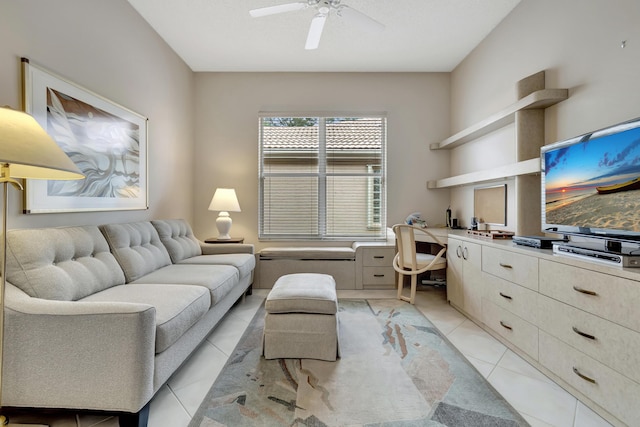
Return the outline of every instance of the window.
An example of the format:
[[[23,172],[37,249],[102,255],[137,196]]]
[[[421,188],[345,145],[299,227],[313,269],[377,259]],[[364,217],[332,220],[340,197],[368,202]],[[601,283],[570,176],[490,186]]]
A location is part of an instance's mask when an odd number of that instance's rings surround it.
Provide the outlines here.
[[[364,117],[285,116],[281,115],[265,114],[260,117],[259,155],[260,203],[259,226],[259,238],[264,239],[375,239],[386,237],[386,186],[385,182],[386,156],[386,118],[382,115],[368,115]]]

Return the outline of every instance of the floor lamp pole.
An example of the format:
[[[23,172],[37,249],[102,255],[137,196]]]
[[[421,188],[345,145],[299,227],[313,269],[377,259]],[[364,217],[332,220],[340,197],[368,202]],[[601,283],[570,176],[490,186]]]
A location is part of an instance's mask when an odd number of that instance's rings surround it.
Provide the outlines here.
[[[2,215],[2,237],[0,238],[0,242],[2,253],[0,268],[1,277],[0,284],[0,409],[2,406],[2,391],[4,364],[3,362],[4,342],[4,298],[6,282],[6,238],[7,226],[8,184],[9,182],[7,177],[3,176],[2,179],[3,194]],[[6,417],[2,414],[0,414],[0,426],[6,425],[8,421]]]
[[[2,218],[2,235],[0,238],[0,247],[2,250],[2,255],[0,258],[0,271],[1,275],[0,284],[0,410],[2,407],[2,391],[4,367],[4,319],[5,321],[4,306],[6,282],[7,238],[6,239],[7,227],[8,195],[9,184],[12,184],[16,189],[21,190],[23,189],[22,185],[17,181],[9,177],[7,165],[2,165],[3,172],[0,181],[3,187]],[[27,424],[9,424],[9,420],[4,414],[0,413],[0,427],[5,426],[10,427],[11,425],[18,426]]]

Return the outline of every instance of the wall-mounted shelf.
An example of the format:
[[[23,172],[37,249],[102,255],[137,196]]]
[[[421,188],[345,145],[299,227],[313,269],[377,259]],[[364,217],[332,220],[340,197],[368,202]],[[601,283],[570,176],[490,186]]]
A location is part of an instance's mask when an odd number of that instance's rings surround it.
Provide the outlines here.
[[[515,113],[522,110],[533,109],[543,109],[558,103],[568,98],[568,89],[541,89],[529,94],[503,110],[463,130],[439,143],[430,144],[430,149],[434,150],[447,149],[452,149],[464,144],[503,127],[515,121]]]
[[[464,174],[432,181],[428,181],[427,185],[428,189],[446,188],[495,180],[524,175],[536,174],[540,172],[540,158],[536,158],[494,168],[488,170],[483,170]]]

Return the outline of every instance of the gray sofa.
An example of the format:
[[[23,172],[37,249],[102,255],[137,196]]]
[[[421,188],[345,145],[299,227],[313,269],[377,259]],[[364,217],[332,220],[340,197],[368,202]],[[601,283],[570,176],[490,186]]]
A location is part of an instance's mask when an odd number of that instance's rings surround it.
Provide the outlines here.
[[[119,412],[121,425],[146,425],[149,400],[199,345],[237,300],[251,289],[255,264],[252,244],[205,244],[197,239],[185,220],[159,220],[155,221],[95,226],[11,230],[7,234],[7,287],[5,297],[5,335],[2,407],[62,408]]]

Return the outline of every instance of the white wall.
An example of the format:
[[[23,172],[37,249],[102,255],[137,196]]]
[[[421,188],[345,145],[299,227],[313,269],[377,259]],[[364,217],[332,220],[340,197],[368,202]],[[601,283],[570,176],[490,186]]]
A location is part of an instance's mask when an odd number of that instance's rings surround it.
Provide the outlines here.
[[[449,131],[449,73],[196,73],[196,134],[195,233],[202,237],[218,235],[215,225],[217,213],[208,211],[208,206],[216,187],[235,187],[243,212],[231,214],[233,221],[232,234],[244,237],[258,248],[274,243],[257,241],[258,199],[258,111],[384,111],[388,113],[388,225],[400,222],[411,212],[420,211],[430,224],[444,223],[444,217],[449,198],[449,190],[426,190],[426,181],[448,174],[448,152],[429,152],[428,145],[445,138]]]
[[[125,0],[64,0],[48,1],[26,0],[0,0],[0,105],[21,109],[20,57],[28,57],[31,61],[67,79],[149,118],[148,142],[149,166],[149,210],[86,213],[23,215],[21,195],[11,189],[8,228],[17,228],[135,221],[156,218],[184,217],[191,220],[193,209],[193,182],[192,163],[194,155],[193,102],[194,77],[191,71]]]
[[[640,116],[640,2],[635,0],[523,0],[513,11],[451,74],[451,120],[453,133],[474,124],[516,101],[515,82],[540,70],[546,70],[546,83],[548,88],[568,88],[570,98],[546,110],[545,144],[550,143]],[[489,157],[511,156],[512,151],[505,148],[506,140],[496,142],[496,148],[480,152],[469,150],[465,158],[453,159],[452,169],[459,173],[463,163],[465,168],[474,169]],[[471,216],[472,193],[469,187],[452,190],[452,204],[463,207],[463,219]],[[623,40],[627,41],[625,49],[620,47]],[[491,135],[498,140],[501,136]]]

